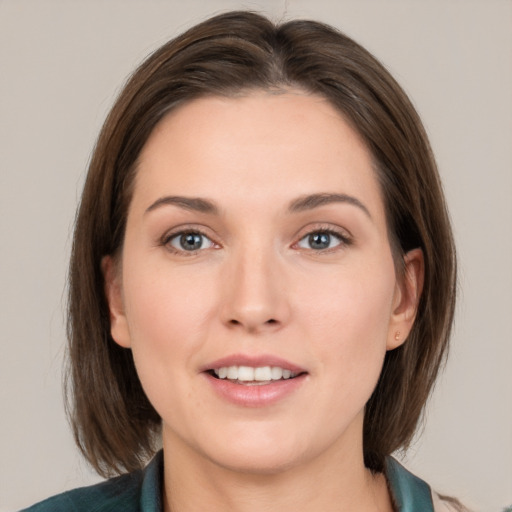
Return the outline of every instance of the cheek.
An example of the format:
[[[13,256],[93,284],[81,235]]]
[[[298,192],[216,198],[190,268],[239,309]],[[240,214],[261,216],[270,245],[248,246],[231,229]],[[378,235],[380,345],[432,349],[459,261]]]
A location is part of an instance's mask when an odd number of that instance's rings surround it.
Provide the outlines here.
[[[131,332],[151,331],[159,338],[159,334],[168,338],[173,333],[198,329],[210,312],[213,298],[211,285],[212,279],[203,279],[200,274],[188,272],[173,272],[170,265],[151,264],[147,261],[147,265],[133,266],[133,272],[127,264],[124,281],[126,313]],[[153,335],[148,340],[154,339]]]
[[[308,289],[312,290],[303,302],[301,308],[304,312],[298,317],[303,319],[303,327],[309,331],[312,337],[318,339],[318,345],[325,352],[324,359],[328,365],[332,363],[349,371],[358,371],[365,366],[377,367],[379,373],[386,350],[389,322],[391,317],[395,282],[392,260],[389,265],[378,264],[362,268],[352,267],[348,272],[343,268],[321,280],[316,274],[316,283],[309,283]]]
[[[146,264],[137,266],[127,264],[124,283],[126,315],[131,339],[131,347],[139,376],[148,395],[155,406],[166,388],[168,393],[178,389],[185,377],[193,374],[197,355],[205,342],[206,325],[211,317],[215,308],[212,292],[212,280],[201,279],[200,275],[191,279],[190,272],[172,272],[169,265],[153,264],[146,259]]]
[[[200,278],[191,279],[189,272],[169,272],[169,266],[156,265],[152,267],[147,261],[145,266],[126,265],[124,285],[126,314],[131,340],[131,348],[139,377],[147,396],[157,411],[168,421],[178,421],[195,410],[192,405],[198,398],[190,384],[191,380],[195,375],[197,366],[197,356],[207,340],[207,325],[215,307],[211,292],[213,288],[212,283]]]

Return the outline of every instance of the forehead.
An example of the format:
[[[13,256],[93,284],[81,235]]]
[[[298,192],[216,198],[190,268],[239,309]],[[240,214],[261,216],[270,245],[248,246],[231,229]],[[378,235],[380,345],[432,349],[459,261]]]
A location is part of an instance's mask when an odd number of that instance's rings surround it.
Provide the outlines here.
[[[301,195],[326,192],[355,194],[367,202],[377,215],[382,214],[382,202],[370,154],[358,134],[332,105],[321,97],[296,91],[289,91],[278,94],[255,92],[236,98],[208,97],[194,100],[179,107],[166,116],[156,127],[141,152],[135,186],[135,195],[150,201],[155,194],[191,195],[222,200],[238,198],[262,203],[287,201]]]

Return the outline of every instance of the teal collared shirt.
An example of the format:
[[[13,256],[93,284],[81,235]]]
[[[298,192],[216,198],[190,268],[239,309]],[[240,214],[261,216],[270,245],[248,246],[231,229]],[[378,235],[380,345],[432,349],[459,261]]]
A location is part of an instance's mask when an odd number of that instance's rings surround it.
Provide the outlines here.
[[[111,479],[99,484],[69,491],[46,500],[26,509],[21,512],[162,512],[163,508],[161,502],[163,479],[163,454],[161,450],[144,470],[139,471]],[[430,487],[423,481],[412,474],[394,459],[390,457],[386,460],[386,475],[399,512],[434,512]]]

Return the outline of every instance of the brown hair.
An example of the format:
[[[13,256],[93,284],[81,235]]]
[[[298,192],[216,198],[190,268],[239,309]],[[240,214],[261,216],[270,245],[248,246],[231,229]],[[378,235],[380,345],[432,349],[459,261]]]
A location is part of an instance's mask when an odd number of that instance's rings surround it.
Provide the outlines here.
[[[158,49],[133,74],[119,96],[103,126],[92,157],[76,221],[69,275],[69,337],[68,409],[78,447],[101,475],[138,469],[154,451],[161,420],[142,390],[130,351],[120,347],[111,339],[108,308],[100,263],[103,256],[119,253],[121,248],[138,155],[157,123],[178,104],[206,95],[232,96],[253,89],[275,90],[300,89],[326,98],[357,130],[371,152],[384,197],[390,238],[398,270],[408,249],[422,248],[425,262],[425,282],[414,326],[405,344],[387,354],[378,384],[366,407],[363,440],[365,464],[374,471],[382,471],[385,456],[409,444],[446,353],[454,309],[456,277],[454,244],[438,173],[424,129],[409,99],[383,66],[362,47],[337,30],[317,22],[297,20],[278,25],[259,15],[248,12],[231,12],[208,19]]]

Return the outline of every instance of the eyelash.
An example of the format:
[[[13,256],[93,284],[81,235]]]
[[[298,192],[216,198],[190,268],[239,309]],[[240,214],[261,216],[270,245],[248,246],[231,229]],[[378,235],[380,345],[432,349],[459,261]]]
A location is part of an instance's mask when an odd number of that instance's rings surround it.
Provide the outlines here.
[[[179,231],[166,234],[162,237],[161,241],[161,245],[166,247],[171,253],[186,256],[191,256],[195,255],[202,250],[206,249],[202,246],[204,243],[204,239],[208,240],[213,246],[218,245],[207,235],[203,231],[196,229],[191,228],[187,229],[186,228]],[[189,250],[177,248],[170,244],[175,239],[179,240],[179,238],[190,235],[202,237],[202,245],[198,249],[193,250]],[[208,247],[208,249],[215,248],[213,247]]]
[[[192,256],[198,254],[201,250],[217,248],[221,247],[200,229],[190,228],[165,234],[160,241],[160,245],[166,247],[171,253],[184,256]],[[304,249],[313,253],[319,254],[333,252],[339,249],[352,245],[352,238],[345,233],[334,229],[330,227],[321,227],[310,230],[306,233],[290,247],[295,248]],[[317,249],[302,247],[300,245],[302,241],[309,239],[311,242],[311,237],[316,235],[326,235],[329,237],[333,237],[339,241],[334,247],[329,247]],[[174,247],[171,242],[185,236],[191,236],[189,235],[201,237],[201,246],[193,250],[188,250],[181,248]],[[209,241],[211,245],[210,247],[203,247],[205,239]],[[329,238],[329,245],[331,241]]]
[[[321,254],[335,251],[343,248],[352,245],[353,240],[344,232],[339,231],[330,227],[319,227],[321,228],[316,228],[309,231],[298,240],[293,246],[297,246],[300,247],[300,243],[304,241],[309,239],[311,242],[311,237],[317,235],[325,235],[336,238],[338,242],[334,247],[320,248],[322,249],[303,248],[307,250],[317,254]]]

